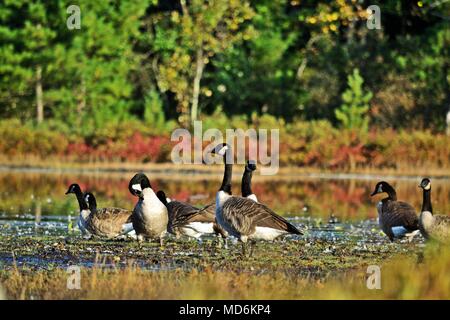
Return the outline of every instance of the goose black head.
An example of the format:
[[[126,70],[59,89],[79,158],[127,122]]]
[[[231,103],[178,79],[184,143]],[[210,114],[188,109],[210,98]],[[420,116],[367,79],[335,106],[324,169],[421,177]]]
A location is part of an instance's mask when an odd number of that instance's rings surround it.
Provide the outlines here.
[[[431,188],[431,182],[429,178],[423,178],[419,186],[420,187],[425,190],[430,190]]]
[[[66,193],[65,192],[66,196],[68,194],[74,193],[75,194],[80,193],[82,192],[80,186],[78,184],[74,183],[75,184],[71,184],[68,189]]]
[[[143,190],[147,188],[151,188],[151,185],[149,180],[145,174],[141,173],[138,173],[130,180],[129,185],[129,190],[131,194],[138,197],[142,197],[143,195]]]
[[[388,183],[384,181],[380,181],[382,182],[378,182],[374,190],[371,194],[371,196],[382,193],[388,193],[389,195],[393,193],[395,194],[395,191],[392,186]]]
[[[85,202],[87,203],[90,210],[95,210],[97,207],[96,199],[94,195],[90,192],[86,192],[88,193],[85,193],[84,198]]]
[[[254,160],[248,160],[246,165],[245,168],[246,171],[255,171],[256,169],[256,161]]]
[[[225,156],[227,151],[231,149],[227,143],[220,143],[222,144],[218,144],[211,152],[213,154],[217,154],[221,156]]]

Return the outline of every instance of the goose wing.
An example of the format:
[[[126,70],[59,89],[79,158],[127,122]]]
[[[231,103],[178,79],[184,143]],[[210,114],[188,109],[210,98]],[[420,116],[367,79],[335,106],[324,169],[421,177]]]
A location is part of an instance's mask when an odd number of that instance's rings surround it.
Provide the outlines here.
[[[191,222],[214,222],[215,215],[212,212],[210,206],[200,209],[187,203],[177,201],[173,201],[169,203],[168,202],[169,222],[172,228],[180,227],[185,225]]]
[[[215,219],[216,204],[214,203],[213,203],[206,206],[200,210],[199,210],[198,214],[200,214],[206,217],[208,217],[208,219]]]
[[[94,234],[112,237],[116,236],[122,232],[125,225],[131,223],[131,218],[132,212],[128,210],[120,208],[101,208],[96,211],[92,216],[90,225]]]
[[[266,206],[249,199],[240,197],[232,197],[224,203],[222,214],[224,219],[240,233],[246,235],[253,233],[256,227],[266,227],[284,231],[295,234],[302,234],[299,230],[285,219],[277,214]]]
[[[131,222],[131,218],[132,212],[128,210],[120,208],[116,208],[112,207],[113,208],[102,208],[97,210],[94,215],[93,215],[95,219],[100,220],[122,223],[122,224]]]
[[[406,229],[410,231],[417,230],[419,226],[419,219],[414,208],[410,204],[400,201],[384,201],[382,209],[382,222],[386,227],[391,228],[395,226],[402,226]]]

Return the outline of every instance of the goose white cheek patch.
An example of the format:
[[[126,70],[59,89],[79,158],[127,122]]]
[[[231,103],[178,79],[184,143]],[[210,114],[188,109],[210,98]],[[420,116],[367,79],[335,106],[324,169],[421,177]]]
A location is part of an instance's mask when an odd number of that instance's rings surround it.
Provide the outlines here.
[[[142,192],[142,189],[140,184],[135,184],[131,186],[133,187],[132,188],[133,190]]]

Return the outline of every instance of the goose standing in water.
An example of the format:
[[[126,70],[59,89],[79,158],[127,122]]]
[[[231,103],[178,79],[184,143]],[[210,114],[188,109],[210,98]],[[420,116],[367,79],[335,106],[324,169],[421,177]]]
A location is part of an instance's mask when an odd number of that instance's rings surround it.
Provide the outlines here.
[[[158,198],[152,188],[149,180],[145,174],[141,173],[137,173],[129,182],[129,190],[131,194],[139,198],[132,213],[132,223],[138,239],[140,241],[144,239],[159,239],[162,246],[163,244],[163,239],[167,231],[168,219],[168,212],[166,207]]]
[[[298,229],[282,217],[278,215],[266,206],[248,198],[232,196],[231,191],[232,163],[232,159],[227,159],[230,149],[226,142],[215,147],[212,153],[223,156],[225,165],[224,175],[222,183],[216,195],[216,219],[218,224],[229,234],[239,239],[243,244],[243,252],[245,255],[245,245],[248,240],[273,240],[281,236],[289,234],[302,234]]]
[[[110,207],[97,209],[97,203],[95,197],[92,193],[85,193],[84,198],[89,207],[90,215],[82,221],[86,230],[87,230],[93,235],[110,239],[125,235],[133,231],[131,220],[131,216],[132,212],[126,209]]]
[[[372,196],[383,193],[387,193],[388,197],[381,200],[377,206],[379,224],[382,230],[392,242],[396,238],[401,238],[406,236],[410,242],[414,236],[418,233],[419,221],[415,209],[409,204],[401,201],[397,201],[397,197],[395,189],[385,181],[380,181],[376,186],[371,195]]]
[[[426,239],[434,239],[439,242],[446,243],[450,243],[450,216],[440,215],[433,215],[431,200],[431,182],[429,178],[424,178],[419,186],[423,189],[423,201],[422,208],[419,221],[419,227],[422,234]]]
[[[169,218],[167,229],[169,232],[177,236],[184,235],[198,239],[205,234],[214,234],[215,232],[214,228],[215,214],[209,210],[201,209],[184,202],[178,201],[168,201],[164,192],[160,190],[156,193],[158,198],[166,207],[168,212]]]
[[[90,232],[85,228],[85,222],[88,218],[90,214],[90,211],[86,202],[84,198],[84,195],[80,187],[77,183],[75,183],[70,185],[66,193],[65,192],[66,195],[71,194],[75,194],[76,197],[79,205],[79,209],[80,211],[77,223],[78,227],[84,236],[91,236]]]
[[[244,171],[242,178],[241,185],[241,193],[242,197],[247,198],[256,202],[258,202],[256,195],[252,191],[251,186],[252,174],[256,169],[256,164],[254,160],[249,160],[246,165]],[[214,228],[216,233],[221,235],[226,247],[227,247],[227,242],[226,238],[228,237],[228,233],[217,223],[217,219],[215,219]],[[216,204],[214,203],[205,208],[209,211],[214,210],[214,216],[215,214]]]

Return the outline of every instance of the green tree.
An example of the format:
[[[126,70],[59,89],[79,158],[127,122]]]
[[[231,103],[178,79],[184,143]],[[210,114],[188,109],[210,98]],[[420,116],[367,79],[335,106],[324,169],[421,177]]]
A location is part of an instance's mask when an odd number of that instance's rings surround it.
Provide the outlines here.
[[[240,40],[250,38],[251,28],[242,27],[246,21],[252,19],[253,13],[248,1],[241,1],[233,0],[221,1],[215,0],[211,1],[193,0],[188,3],[184,0],[180,0],[180,10],[174,9],[168,13],[164,12],[152,17],[154,30],[152,39],[153,49],[156,53],[158,63],[156,76],[159,88],[164,92],[169,90],[175,94],[178,104],[178,111],[181,115],[179,119],[181,123],[187,124],[198,119],[199,97],[202,91],[201,82],[205,67],[216,54],[221,52]],[[204,93],[208,97],[211,91],[205,88]]]
[[[152,90],[146,95],[145,99],[144,114],[144,118],[145,122],[153,128],[163,131],[166,122],[164,113],[163,108],[163,104],[159,95],[156,90]]]
[[[372,93],[369,91],[367,92],[363,90],[363,85],[364,81],[360,74],[358,69],[355,68],[352,74],[348,76],[348,88],[342,95],[343,103],[339,109],[335,110],[336,117],[344,128],[351,129],[360,129],[367,132],[369,119],[367,114],[369,110],[369,103],[372,97]]]
[[[56,14],[54,7],[41,1],[30,2],[23,0],[5,2],[0,8],[0,37],[1,41],[0,50],[0,103],[5,106],[3,111],[7,114],[13,113],[27,117],[34,115],[38,123],[44,121],[45,91],[45,86],[51,76],[51,64],[54,57],[53,47],[56,34],[52,24]],[[35,112],[29,107],[34,106]]]
[[[139,59],[133,48],[134,39],[138,36],[142,18],[148,5],[146,2],[120,1],[114,4],[102,1],[79,0],[78,4],[81,10],[81,30],[65,30],[64,34],[69,40],[64,53],[64,60],[58,60],[59,67],[64,76],[61,86],[57,88],[54,95],[55,115],[59,118],[67,117],[68,111],[91,130],[108,122],[116,123],[131,116],[131,109],[134,103],[132,96],[135,85],[131,80],[132,76],[139,68]],[[70,94],[71,105],[67,105],[67,100],[66,93]],[[72,90],[63,90],[68,84]]]

